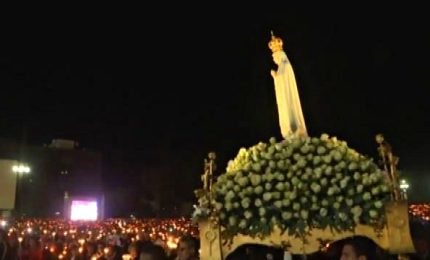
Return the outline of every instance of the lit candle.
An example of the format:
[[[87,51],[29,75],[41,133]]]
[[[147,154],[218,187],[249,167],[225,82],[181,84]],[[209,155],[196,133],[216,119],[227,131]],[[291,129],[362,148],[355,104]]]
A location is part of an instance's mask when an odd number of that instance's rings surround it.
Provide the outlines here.
[[[122,257],[123,260],[131,260],[131,255],[129,254],[123,254]]]

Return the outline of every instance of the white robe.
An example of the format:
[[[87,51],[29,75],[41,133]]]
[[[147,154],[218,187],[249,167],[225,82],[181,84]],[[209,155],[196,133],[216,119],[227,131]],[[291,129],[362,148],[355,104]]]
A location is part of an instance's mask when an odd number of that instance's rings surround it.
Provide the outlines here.
[[[297,86],[293,69],[284,51],[278,51],[272,54],[275,62],[278,66],[276,73],[273,73],[278,110],[280,129],[281,127],[281,133],[284,138],[307,136],[307,132],[298,92]]]

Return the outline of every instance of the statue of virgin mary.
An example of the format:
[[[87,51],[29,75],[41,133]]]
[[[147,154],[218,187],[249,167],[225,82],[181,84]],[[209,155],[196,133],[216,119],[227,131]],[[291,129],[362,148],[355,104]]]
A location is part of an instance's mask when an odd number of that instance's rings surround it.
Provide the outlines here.
[[[294,72],[291,64],[286,54],[283,49],[283,43],[281,39],[272,34],[271,40],[269,43],[269,48],[273,51],[272,56],[274,61],[278,66],[277,71],[272,70],[271,74],[274,80],[275,89],[279,120],[282,136],[286,139],[292,137],[296,137],[307,136],[307,132],[299,96]]]

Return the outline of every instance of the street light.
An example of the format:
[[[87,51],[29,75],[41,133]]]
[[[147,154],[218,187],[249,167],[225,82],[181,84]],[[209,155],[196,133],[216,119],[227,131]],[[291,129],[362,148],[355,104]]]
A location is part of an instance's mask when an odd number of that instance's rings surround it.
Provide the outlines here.
[[[18,164],[20,165],[15,165],[12,167],[12,171],[15,173],[20,174],[27,174],[31,172],[31,170],[29,166],[22,164]]]
[[[5,220],[1,220],[0,222],[0,226],[3,228],[5,228],[6,224],[7,226],[7,221]]]
[[[22,191],[21,176],[29,174],[31,171],[31,169],[28,165],[20,163],[21,164],[14,165],[12,166],[12,170],[17,176],[16,186],[15,205],[16,210],[21,214],[22,214],[22,198],[23,200]]]
[[[407,190],[408,190],[410,186],[405,179],[402,179],[400,182],[399,188],[400,186],[400,188],[403,192],[404,198],[407,199]]]

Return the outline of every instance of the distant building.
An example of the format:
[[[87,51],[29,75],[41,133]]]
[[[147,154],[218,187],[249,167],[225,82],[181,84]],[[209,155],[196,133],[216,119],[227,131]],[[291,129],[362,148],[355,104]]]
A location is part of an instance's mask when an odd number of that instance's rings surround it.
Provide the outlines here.
[[[63,149],[72,150],[78,147],[79,145],[79,143],[75,141],[71,140],[61,139],[53,139],[51,143],[51,144],[48,145],[48,147],[56,149]]]
[[[19,184],[21,185],[19,203],[23,213],[28,216],[41,217],[50,217],[64,215],[64,195],[69,194],[72,196],[81,196],[102,197],[102,182],[101,178],[102,170],[102,157],[100,153],[79,148],[79,144],[75,141],[62,139],[54,139],[49,145],[41,146],[28,145],[24,146],[12,141],[4,140],[0,140],[0,158],[23,162],[30,166],[32,173],[21,177]]]
[[[0,159],[0,210],[9,211],[15,207],[15,196],[16,182],[17,180],[16,175],[13,171],[13,165],[17,165],[17,161],[13,160],[8,160]],[[1,216],[3,214],[0,214],[0,218]]]

